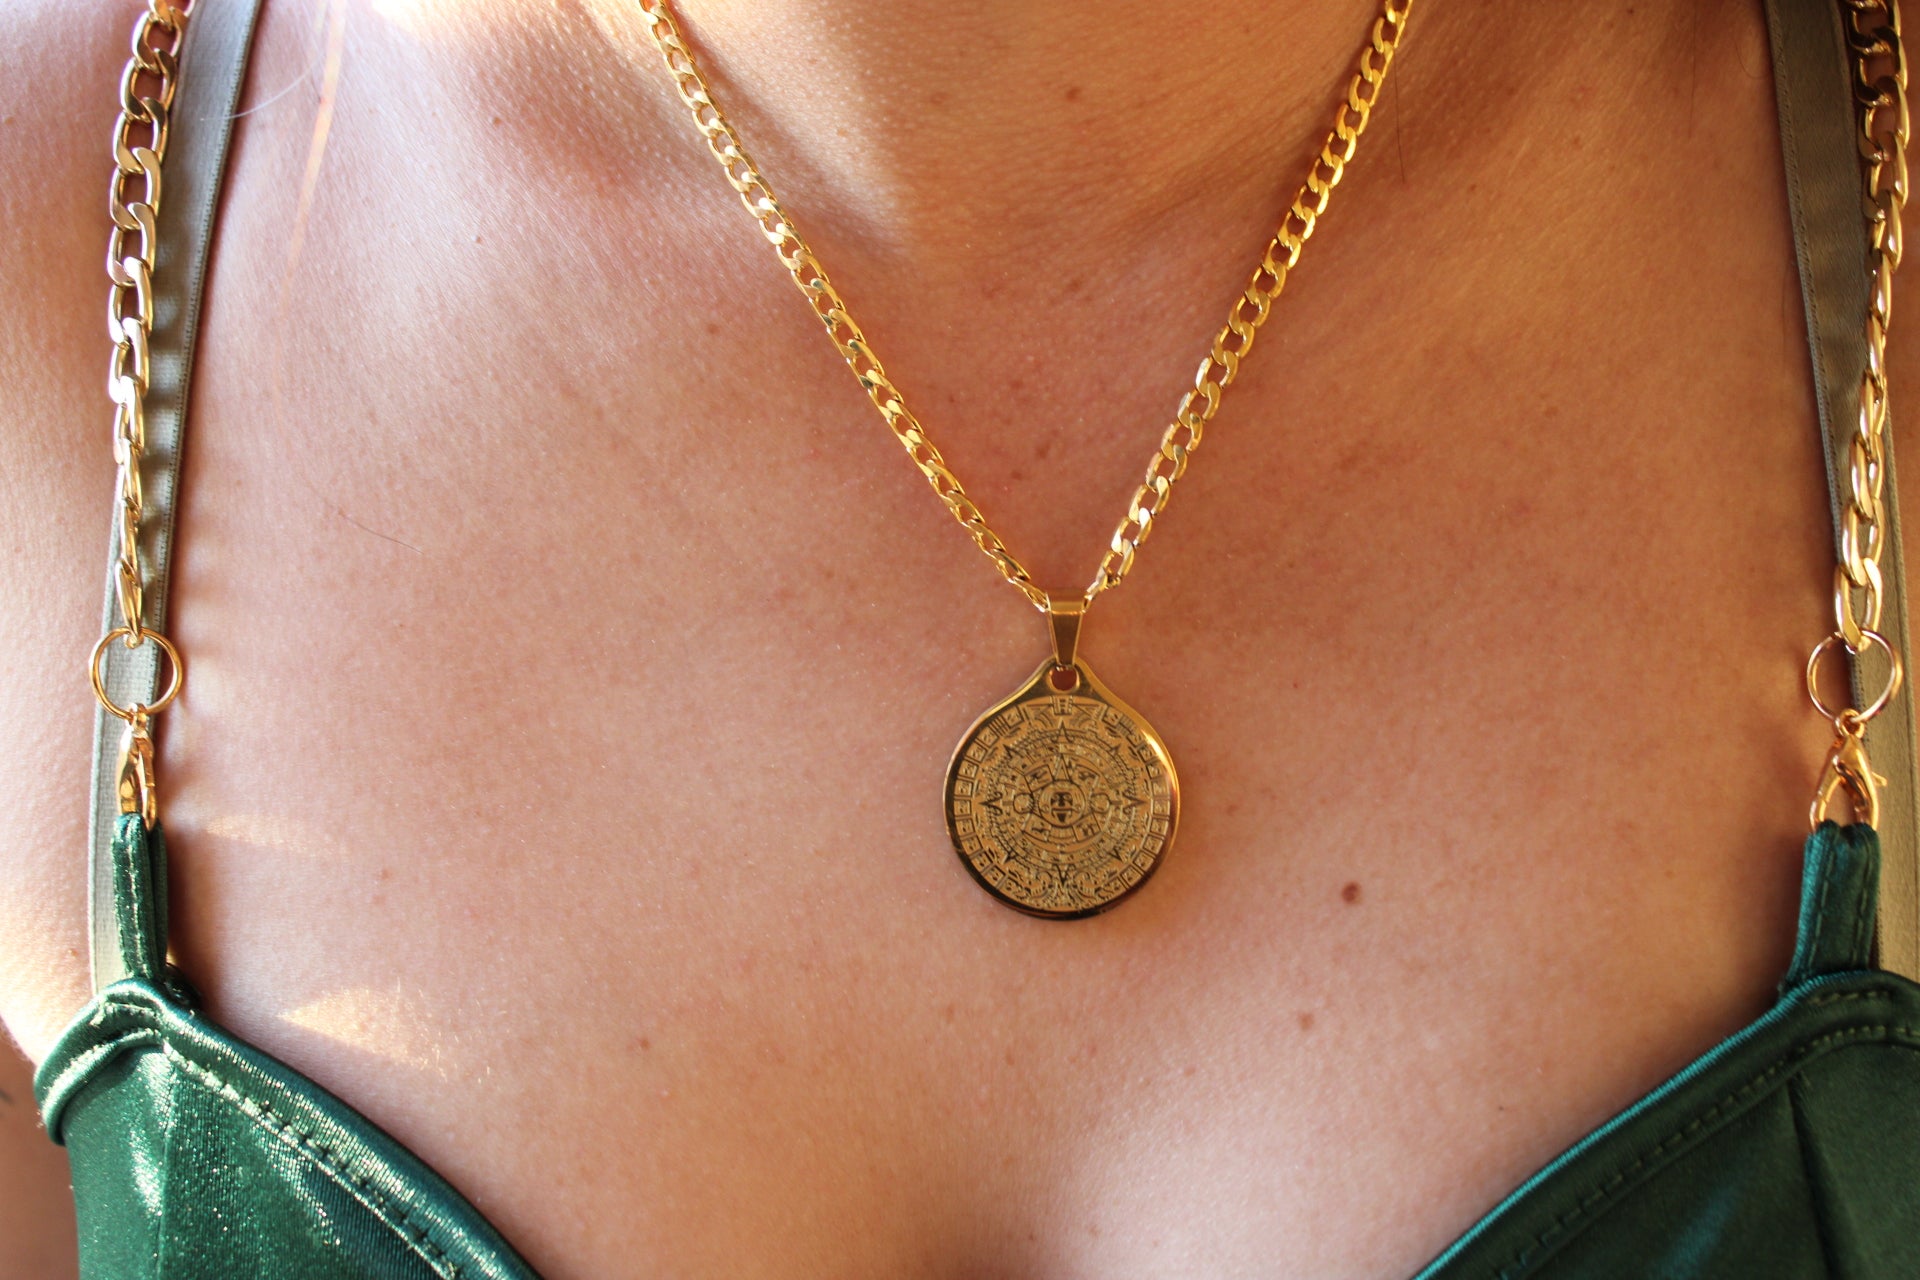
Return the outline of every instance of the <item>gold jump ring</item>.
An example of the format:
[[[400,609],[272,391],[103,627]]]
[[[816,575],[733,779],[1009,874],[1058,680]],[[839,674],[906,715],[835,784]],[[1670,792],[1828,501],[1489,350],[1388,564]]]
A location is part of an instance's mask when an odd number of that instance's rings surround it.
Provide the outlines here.
[[[119,626],[108,631],[96,645],[90,661],[90,673],[94,692],[101,705],[113,715],[131,723],[137,713],[155,714],[165,709],[178,694],[183,683],[184,667],[178,651],[166,637],[157,631],[147,630],[137,633],[131,627]],[[111,642],[125,637],[134,642],[129,646],[136,648],[147,640],[155,641],[167,657],[171,676],[161,696],[149,707],[123,708],[114,703],[106,690],[100,661]]]
[[[1806,671],[1807,691],[1814,706],[1823,716],[1837,724],[1841,717],[1850,713],[1857,723],[1862,725],[1883,711],[1898,692],[1903,682],[1903,669],[1898,653],[1883,634],[1875,630],[1863,628],[1861,634],[1871,648],[1875,643],[1886,652],[1890,665],[1886,685],[1877,697],[1866,707],[1856,712],[1849,708],[1834,711],[1825,704],[1819,691],[1817,678],[1820,661],[1836,644],[1845,645],[1845,638],[1840,631],[1832,632],[1819,643],[1809,656]],[[1849,645],[1849,651],[1857,655],[1865,650],[1853,650]]]

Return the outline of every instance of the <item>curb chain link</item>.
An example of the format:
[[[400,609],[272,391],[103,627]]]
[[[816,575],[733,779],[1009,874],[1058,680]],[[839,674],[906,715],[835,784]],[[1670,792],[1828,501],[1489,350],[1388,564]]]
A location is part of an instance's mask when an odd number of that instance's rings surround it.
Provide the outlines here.
[[[1411,0],[1384,0],[1327,138],[1243,293],[1237,298],[1169,426],[1083,598],[1088,602],[1121,582],[1155,524],[1232,381],[1356,151],[1404,31]],[[1049,596],[988,524],[885,372],[878,356],[716,102],[676,23],[667,0],[637,0],[680,98],[691,112],[698,131],[869,398],[942,502],[1004,577],[1041,611],[1049,609]]]
[[[1355,155],[1402,36],[1412,0],[1388,0],[1373,25],[1333,127],[1257,267],[1197,371],[1194,386],[1183,397],[1140,486],[1085,597],[1089,600],[1120,582],[1132,566],[1137,551],[1168,504],[1173,483],[1180,478],[1248,352],[1331,199],[1332,192]]]
[[[123,811],[140,812],[150,827],[156,819],[149,719],[177,697],[184,671],[179,654],[167,638],[144,623],[145,579],[138,550],[144,506],[141,470],[145,448],[145,398],[149,385],[157,217],[162,194],[161,170],[168,144],[170,112],[178,81],[177,61],[188,10],[167,0],[148,0],[132,31],[131,53],[119,83],[120,110],[111,140],[115,168],[109,183],[110,234],[105,266],[110,283],[107,316],[108,336],[113,345],[107,387],[113,410],[112,450],[116,468],[117,555],[114,586],[121,622],[98,641],[90,662],[91,682],[100,704],[129,725],[121,751]],[[150,706],[120,707],[108,695],[100,664],[108,646],[118,638],[131,650],[155,641],[172,669],[166,691]]]

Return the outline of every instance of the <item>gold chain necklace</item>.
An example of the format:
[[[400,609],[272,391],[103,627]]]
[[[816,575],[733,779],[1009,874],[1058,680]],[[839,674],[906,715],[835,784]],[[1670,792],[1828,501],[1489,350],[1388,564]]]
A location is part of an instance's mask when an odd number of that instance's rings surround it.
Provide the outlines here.
[[[1027,685],[978,720],[955,751],[946,786],[948,822],[958,853],[977,879],[1004,902],[1037,915],[1072,917],[1106,908],[1146,879],[1171,841],[1177,819],[1178,785],[1163,744],[1145,721],[1106,691],[1075,651],[1086,604],[1121,580],[1168,498],[1358,145],[1404,29],[1411,0],[1385,0],[1327,141],[1179,408],[1091,586],[1076,600],[1058,601],[1037,587],[972,504],[890,382],[836,292],[721,115],[663,0],[638,0],[660,52],[703,137],[874,403],[942,500],[1006,578],[1050,618],[1055,649]],[[1845,0],[1871,236],[1867,346],[1834,582],[1835,629],[1814,648],[1805,667],[1808,692],[1836,731],[1809,815],[1816,826],[1843,792],[1859,821],[1877,823],[1881,780],[1867,756],[1865,728],[1896,696],[1904,677],[1898,649],[1882,634],[1886,404],[1885,346],[1907,185],[1908,85],[1896,0]],[[107,710],[125,722],[118,779],[122,808],[153,824],[158,814],[151,721],[179,695],[185,667],[173,643],[147,623],[142,561],[144,418],[160,183],[186,10],[168,0],[145,0],[119,87],[120,110],[114,129],[108,255],[116,481],[116,601],[120,620],[95,645],[88,665],[95,695]],[[1838,647],[1857,657],[1874,646],[1887,652],[1888,670],[1880,692],[1862,707],[1826,705],[1817,687],[1820,660]],[[169,675],[152,702],[118,706],[108,694],[100,661],[115,639],[134,651],[153,641]]]
[[[665,0],[637,0],[650,32],[699,133],[870,399],[943,503],[1006,579],[1048,617],[1053,650],[1022,687],[983,714],[963,736],[950,761],[944,791],[947,826],[956,851],[973,877],[997,899],[1023,912],[1050,918],[1077,918],[1106,909],[1146,882],[1176,834],[1180,803],[1178,778],[1164,742],[1145,719],[1108,690],[1078,653],[1078,636],[1087,605],[1124,579],[1220,404],[1354,154],[1402,37],[1412,0],[1383,0],[1329,135],[1175,414],[1090,584],[1078,597],[1058,598],[1038,586],[973,503],[889,378],[861,329],[717,104]]]

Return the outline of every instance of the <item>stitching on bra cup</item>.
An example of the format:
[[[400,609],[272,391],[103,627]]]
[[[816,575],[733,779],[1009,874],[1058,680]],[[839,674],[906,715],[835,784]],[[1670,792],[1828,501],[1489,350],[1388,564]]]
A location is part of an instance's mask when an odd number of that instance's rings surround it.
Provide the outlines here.
[[[65,1063],[48,1090],[47,1098],[51,1106],[42,1109],[50,1139],[65,1145],[64,1126],[65,1098],[71,1091],[71,1082],[84,1080],[91,1075],[101,1061],[129,1048],[158,1043],[164,1038],[157,1029],[147,1028],[115,1034],[110,1040],[92,1046]],[[88,1020],[88,1027],[99,1027],[107,1011],[103,1003]]]
[[[333,1150],[292,1120],[276,1114],[270,1104],[244,1093],[212,1068],[190,1058],[156,1029],[146,1039],[157,1039],[163,1052],[184,1069],[189,1079],[225,1100],[233,1101],[243,1114],[270,1133],[309,1154],[322,1170],[369,1209],[424,1261],[448,1280],[457,1280],[462,1268],[428,1237],[426,1227],[414,1217],[409,1209],[366,1179],[348,1170]],[[143,1003],[105,995],[101,1005],[114,1005],[145,1017],[151,1015],[150,1007]]]
[[[270,1132],[311,1155],[324,1171],[357,1197],[426,1262],[449,1280],[458,1276],[460,1269],[428,1236],[426,1227],[414,1219],[408,1208],[394,1204],[393,1199],[368,1180],[351,1172],[327,1145],[293,1121],[275,1114],[270,1104],[243,1093],[210,1068],[185,1056],[172,1043],[162,1040],[162,1048],[169,1058],[177,1061],[195,1082],[217,1094],[232,1096],[242,1113]]]
[[[1639,1157],[1538,1234],[1493,1275],[1502,1280],[1522,1275],[1540,1249],[1618,1196],[1636,1175],[1678,1148],[1697,1131],[1715,1121],[1732,1106],[1790,1068],[1796,1068],[1831,1045],[1858,1040],[1886,1040],[1891,1033],[1920,1037],[1920,1027],[1895,1022],[1841,1029],[1799,1045],[1773,1061],[1766,1069],[1721,1096],[1713,1105]],[[1876,992],[1844,992],[1815,998],[1806,1002],[1809,1007],[1883,998]],[[1898,1045],[1913,1050],[1920,1045]]]
[[[292,1120],[275,1114],[270,1104],[247,1095],[205,1065],[191,1060],[172,1043],[162,1040],[162,1050],[185,1069],[189,1077],[216,1094],[230,1095],[245,1115],[270,1132],[311,1155],[326,1173],[357,1197],[427,1263],[450,1280],[458,1276],[460,1268],[427,1236],[427,1228],[416,1220],[406,1207],[395,1204],[392,1198],[367,1179],[350,1171],[329,1146]]]

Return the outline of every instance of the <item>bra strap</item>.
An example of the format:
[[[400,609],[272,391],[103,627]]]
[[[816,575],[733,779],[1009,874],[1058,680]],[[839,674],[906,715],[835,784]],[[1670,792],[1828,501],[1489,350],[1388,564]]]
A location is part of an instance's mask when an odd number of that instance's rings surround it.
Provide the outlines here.
[[[1806,841],[1801,903],[1795,948],[1781,992],[1824,975],[1862,970],[1870,966],[1881,855],[1873,830],[1863,825],[1844,826],[1824,821]]]
[[[1825,457],[1836,548],[1839,544],[1851,428],[1859,413],[1859,388],[1868,357],[1864,330],[1868,307],[1870,238],[1863,206],[1865,183],[1858,145],[1858,107],[1853,96],[1854,71],[1838,0],[1766,0],[1785,171]],[[1880,799],[1881,887],[1877,912],[1877,961],[1880,967],[1920,980],[1920,817],[1916,811],[1914,681],[1907,613],[1891,431],[1886,444],[1884,491],[1885,547],[1881,556],[1884,609],[1881,627],[1899,653],[1909,677],[1896,699],[1868,725],[1867,742],[1874,767],[1890,780]],[[1854,705],[1885,685],[1884,659],[1870,661],[1853,659]]]
[[[146,620],[159,631],[167,624],[168,584],[189,379],[221,179],[259,0],[195,0],[186,19],[164,169],[165,195],[157,215],[149,383],[145,398],[141,539],[146,561]],[[164,892],[162,880],[143,876],[132,882],[116,873],[115,836],[121,825],[118,753],[124,723],[102,708],[96,708],[89,841],[89,907],[92,974],[95,990],[134,974],[132,950],[122,941],[151,934],[139,927],[139,919],[158,920],[164,904],[144,898]],[[102,663],[105,687],[120,706],[151,705],[158,691],[157,645],[147,644],[132,650],[108,644]],[[119,548],[117,516],[110,541],[103,633],[117,622],[115,574]]]
[[[108,888],[118,929],[115,941],[118,965],[124,977],[159,983],[166,980],[167,928],[167,890],[165,840],[159,824],[149,831],[138,812],[119,815],[110,843],[112,880]]]

